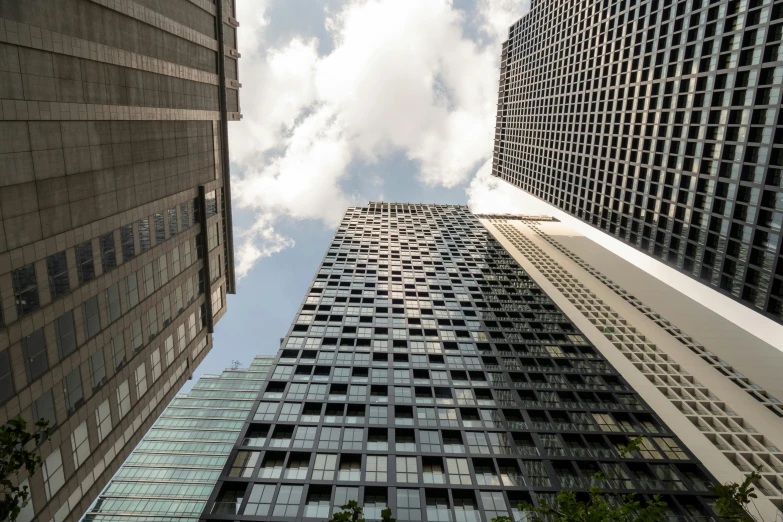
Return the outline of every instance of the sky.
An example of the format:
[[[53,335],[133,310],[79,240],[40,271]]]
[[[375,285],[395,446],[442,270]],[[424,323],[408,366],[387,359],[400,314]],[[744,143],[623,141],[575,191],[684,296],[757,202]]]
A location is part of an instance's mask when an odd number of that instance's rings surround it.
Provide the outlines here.
[[[239,63],[241,122],[229,122],[237,293],[228,297],[228,312],[216,326],[213,349],[193,374],[218,373],[236,361],[246,367],[255,355],[276,353],[346,208],[374,201],[468,204],[473,211],[552,215],[700,302],[709,302],[715,311],[783,350],[783,328],[682,274],[490,175],[501,44],[507,37],[509,26],[530,10],[528,0],[237,0]]]

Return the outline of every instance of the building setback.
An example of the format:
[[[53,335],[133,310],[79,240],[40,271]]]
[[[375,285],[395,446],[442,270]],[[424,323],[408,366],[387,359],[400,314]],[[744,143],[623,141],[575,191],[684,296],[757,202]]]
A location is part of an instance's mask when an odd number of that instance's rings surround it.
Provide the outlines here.
[[[754,503],[767,521],[780,516],[783,505],[783,407],[783,390],[779,376],[783,361],[783,352],[767,344],[647,273],[559,222],[549,222],[517,216],[479,216],[486,227],[577,326],[717,479],[722,482],[742,482],[751,471],[760,466],[761,478],[756,485],[760,498]]]
[[[88,522],[153,521],[164,517],[181,522],[193,522],[197,521],[235,443],[273,361],[273,357],[257,356],[248,369],[227,369],[220,375],[202,375],[189,393],[176,396],[122,466],[82,520]]]
[[[601,485],[609,490],[663,495],[673,513],[683,516],[709,515],[709,475],[680,440],[556,304],[464,206],[373,203],[347,211],[285,339],[200,520],[324,520],[349,499],[359,500],[368,519],[379,519],[381,509],[389,505],[399,521],[482,521],[508,513],[520,516],[518,502],[553,497],[560,489],[588,490],[600,471],[608,478]],[[618,450],[639,434],[645,436],[641,449],[622,459]]]
[[[236,36],[233,1],[224,0],[3,0],[0,4],[0,423],[20,415],[29,422],[44,417],[53,431],[39,448],[45,464],[33,477],[17,477],[31,487],[32,503],[21,519],[60,522],[78,520],[212,346],[212,326],[225,312],[225,295],[234,291],[226,122],[239,119]]]
[[[632,0],[625,1],[533,0],[530,12],[510,28],[508,41],[503,44],[493,164],[493,174],[646,253],[777,322],[783,322],[783,267],[780,229],[783,222],[783,115],[781,111],[783,5],[780,1]]]

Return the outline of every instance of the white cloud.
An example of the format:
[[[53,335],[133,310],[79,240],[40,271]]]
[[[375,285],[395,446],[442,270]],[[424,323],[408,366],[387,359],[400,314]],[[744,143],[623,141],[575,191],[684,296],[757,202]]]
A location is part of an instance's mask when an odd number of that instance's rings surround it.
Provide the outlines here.
[[[467,189],[469,207],[475,213],[511,213],[531,215],[551,215],[551,207],[516,187],[491,175],[491,167],[492,163],[491,159],[485,162],[475,175]]]
[[[245,239],[238,249],[238,275],[244,276],[258,259],[289,245],[274,233],[275,222],[281,217],[318,220],[331,225],[338,221],[346,206],[365,202],[369,198],[347,193],[343,186],[352,163],[381,161],[392,153],[402,154],[419,166],[419,179],[426,184],[452,187],[467,181],[491,155],[497,97],[497,70],[501,43],[509,25],[521,15],[521,0],[480,0],[477,20],[470,20],[448,0],[349,0],[339,12],[326,14],[325,26],[333,40],[333,52],[318,55],[319,42],[310,35],[294,37],[277,48],[264,49],[264,33],[275,22],[256,12],[256,0],[239,1],[240,37],[243,122],[231,124],[231,158],[235,165],[234,198],[239,207],[252,210],[262,230],[272,230],[271,236],[257,233],[237,234]],[[484,176],[471,184],[471,201],[498,195]],[[465,27],[470,22],[483,37],[477,42],[466,36]]]

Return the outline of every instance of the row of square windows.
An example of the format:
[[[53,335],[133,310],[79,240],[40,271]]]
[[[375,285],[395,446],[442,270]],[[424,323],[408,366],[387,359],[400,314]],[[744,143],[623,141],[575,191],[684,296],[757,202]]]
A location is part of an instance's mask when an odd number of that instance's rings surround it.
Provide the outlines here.
[[[156,247],[167,239],[163,212],[152,215],[152,228],[150,224],[150,218],[143,218],[136,224],[123,225],[119,230],[121,260],[118,258],[115,231],[104,234],[97,239],[99,256],[103,274],[132,259],[137,255],[136,243],[141,254],[152,248],[152,239],[154,235]],[[40,301],[35,267],[32,263],[11,271],[12,283],[18,319],[40,307]],[[68,254],[65,250],[46,257],[46,269],[52,301],[70,293],[72,289],[69,277]],[[167,210],[169,238],[173,237],[181,231],[187,230],[193,224],[200,223],[198,199],[194,199],[192,204],[184,203],[174,207]],[[83,285],[91,281],[96,277],[93,241],[89,240],[74,247],[73,254],[79,285]],[[214,190],[207,199],[207,218],[218,213]],[[0,327],[4,325],[0,317]],[[174,259],[175,266],[179,261]]]
[[[63,360],[107,327],[129,312],[169,281],[168,263],[165,254],[161,258],[142,267],[141,276],[144,295],[140,295],[138,271],[129,274],[122,285],[118,282],[108,287],[104,292],[108,323],[102,325],[99,307],[99,296],[95,295],[84,301],[79,309],[67,311],[55,319],[52,324],[39,328],[22,339],[21,348],[27,379],[26,386],[43,376],[49,369],[51,355],[46,341],[54,339],[59,360]],[[142,349],[144,342],[142,318],[150,341],[191,303],[203,290],[203,275],[200,271],[188,278],[161,299],[160,304],[151,307],[144,316],[137,318],[127,330],[134,353]],[[190,239],[172,249],[172,269],[174,278],[200,258],[191,254],[197,239]],[[9,353],[7,349],[0,352],[0,405],[15,395],[15,391]],[[110,351],[118,361],[124,360],[125,348],[125,334],[121,333],[110,342],[114,346]],[[81,317],[82,329],[78,333],[74,324]],[[97,378],[93,387],[101,385],[104,379]],[[156,263],[158,267],[157,277],[153,268]],[[179,255],[181,246],[183,255],[181,262]]]

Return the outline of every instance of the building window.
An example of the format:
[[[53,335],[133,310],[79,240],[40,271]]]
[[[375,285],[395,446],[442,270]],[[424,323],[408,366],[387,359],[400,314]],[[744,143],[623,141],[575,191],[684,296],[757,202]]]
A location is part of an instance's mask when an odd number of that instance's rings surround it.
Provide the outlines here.
[[[174,342],[173,335],[169,335],[166,339],[164,343],[165,359],[167,367],[172,364],[174,360],[175,355],[174,350]]]
[[[217,206],[216,191],[215,190],[205,193],[205,199],[206,217],[208,218],[217,214]]]
[[[158,321],[157,310],[155,306],[154,306],[147,311],[148,327],[148,334],[149,341],[153,339],[157,336],[158,332]]]
[[[44,460],[42,467],[45,490],[47,500],[50,500],[59,490],[63,486],[65,481],[62,460],[59,447]]]
[[[267,453],[258,474],[258,478],[276,479],[280,478],[282,473],[284,459],[282,455],[275,453]]]
[[[106,289],[107,310],[109,321],[109,323],[113,322],[121,316],[121,309],[119,287],[119,283],[115,283]]]
[[[416,457],[402,457],[398,456],[396,459],[396,480],[399,482],[411,482],[415,483],[418,482],[417,461]]]
[[[95,412],[96,425],[97,425],[98,442],[101,443],[112,429],[111,420],[110,404],[108,398],[101,403],[99,405]]]
[[[103,272],[104,274],[117,266],[117,261],[116,254],[114,232],[110,232],[99,237],[99,242]]]
[[[149,222],[149,218],[142,218],[138,223],[140,252],[145,252],[151,248],[151,234]]]
[[[167,210],[169,221],[169,236],[171,237],[175,236],[178,232],[178,226],[177,211],[176,206]]]
[[[278,517],[296,517],[302,498],[303,486],[297,485],[282,485],[280,488],[273,512],[273,516]]]
[[[453,519],[449,504],[447,493],[442,490],[428,490],[426,493],[426,519],[430,522],[451,522]]]
[[[133,351],[137,351],[141,349],[143,345],[143,339],[141,323],[141,319],[136,319],[131,325],[130,329],[131,337],[131,343]]]
[[[366,474],[366,480],[370,482],[387,482],[387,474],[388,460],[386,456],[367,455]]]
[[[184,323],[177,326],[177,341],[180,353],[187,347],[187,342],[185,324]]]
[[[254,484],[249,495],[247,504],[242,514],[250,516],[267,516],[271,506],[275,488],[275,485],[267,484]]]
[[[168,271],[168,267],[166,254],[162,254],[158,259],[158,265],[159,285],[162,286],[166,284],[169,280]]]
[[[126,277],[126,289],[128,308],[129,310],[137,305],[139,302],[138,281],[136,272],[133,272]]]
[[[342,441],[342,449],[349,450],[361,450],[363,446],[364,432],[364,428],[345,428]]]
[[[76,468],[80,467],[87,459],[90,453],[87,425],[86,421],[83,421],[71,434],[71,445],[73,449],[73,455],[75,467]]]
[[[21,317],[32,311],[36,310],[39,306],[39,299],[37,287],[37,283],[34,266],[33,264],[29,264],[12,271],[12,282],[17,312],[17,316]]]
[[[112,358],[112,362],[114,366],[115,370],[119,370],[126,362],[126,357],[124,341],[124,335],[120,333],[112,339],[110,343]]]
[[[656,438],[655,440],[658,444],[658,445],[664,452],[667,457],[673,460],[687,460],[688,458],[686,454],[680,447],[674,439],[668,438]]]
[[[73,318],[73,312],[69,311],[55,319],[54,323],[56,340],[58,348],[59,355],[61,359],[65,358],[76,350],[76,343]]]
[[[117,391],[117,395],[118,413],[120,418],[124,417],[130,409],[130,396],[128,380],[127,379],[119,385]]]
[[[146,367],[144,362],[142,362],[139,367],[137,367],[134,373],[137,399],[142,397],[147,390],[146,371]]]
[[[199,199],[195,197],[192,201],[193,217],[193,224],[197,224],[200,223],[199,203]]]
[[[28,491],[28,497],[27,504],[23,507],[21,509],[17,516],[15,522],[32,522],[35,514],[34,511],[34,502],[29,487],[29,480],[27,479],[19,484],[20,488]]]
[[[152,263],[150,262],[145,265],[142,270],[143,283],[144,287],[144,297],[146,298],[150,296],[154,293],[155,289],[154,278],[154,273]]]
[[[235,458],[228,475],[230,477],[243,477],[247,478],[252,477],[254,470],[260,454],[260,452],[252,451],[238,451]]]
[[[508,516],[508,509],[502,492],[496,491],[481,491],[480,496],[487,519],[503,516]]]
[[[94,390],[103,385],[106,381],[106,377],[105,362],[103,350],[99,350],[90,356],[89,365],[92,389]]]
[[[152,373],[153,383],[160,377],[162,369],[161,370],[161,365],[160,350],[155,348],[151,355]]]
[[[307,501],[305,505],[304,518],[328,518],[330,509],[331,488],[318,488],[315,486],[311,486],[307,497]]]
[[[212,296],[212,308],[213,316],[217,314],[221,310],[223,306],[222,287],[218,287],[213,291]]]
[[[295,436],[293,442],[293,448],[312,448],[315,442],[316,430],[316,426],[298,426],[296,429]]]
[[[343,454],[340,458],[340,463],[338,473],[338,481],[352,481],[357,482],[361,480],[361,455],[353,455]]]
[[[155,213],[153,217],[154,222],[155,234],[155,239],[156,245],[163,243],[165,240],[165,229],[164,218],[163,213]]]
[[[210,251],[217,247],[219,243],[218,224],[214,224],[208,228],[207,245],[209,251]]]
[[[182,230],[187,230],[190,226],[190,221],[189,208],[187,203],[181,203],[180,206],[180,210],[181,224]]]
[[[22,345],[28,383],[31,383],[43,375],[48,369],[48,360],[43,329],[39,329],[31,334],[23,338]]]
[[[8,400],[15,394],[14,386],[8,350],[0,351],[0,406]]]
[[[126,262],[135,257],[135,249],[133,229],[133,225],[125,225],[120,228],[120,233],[121,247],[123,258],[123,262]]]
[[[67,261],[65,251],[50,255],[46,261],[49,280],[49,285],[52,301],[67,294],[70,292]]]
[[[421,506],[419,490],[417,489],[397,488],[397,517],[401,520],[413,520],[417,521],[421,520]]]
[[[57,424],[54,406],[53,393],[51,389],[45,392],[33,402],[33,415],[35,422],[42,420],[47,421],[47,428],[50,429],[54,428]]]
[[[334,480],[337,462],[337,455],[331,454],[317,454],[316,456],[312,478],[314,480],[322,480],[329,481]]]
[[[467,459],[461,458],[446,458],[446,466],[450,484],[456,484],[471,485],[472,481],[470,475]]]
[[[89,339],[99,333],[101,329],[99,311],[98,298],[97,296],[93,296],[82,304],[82,310],[84,318],[84,324],[85,340]]]
[[[307,476],[307,472],[309,467],[309,454],[306,456],[299,456],[293,455],[290,457],[289,462],[284,474],[284,479],[289,480],[305,480]],[[311,428],[315,431],[315,426]]]
[[[285,402],[282,406],[280,414],[278,420],[280,422],[296,422],[298,419],[300,413],[302,404],[298,403]]]
[[[76,368],[66,376],[63,382],[67,410],[69,415],[73,414],[84,402],[83,395],[82,380],[79,368]]]
[[[162,300],[162,304],[163,328],[167,327],[171,322],[172,318],[171,309],[171,302],[170,295],[166,295]]]
[[[95,279],[95,270],[91,240],[83,243],[76,245],[75,250],[76,264],[79,283],[84,284]]]
[[[172,270],[175,277],[180,274],[181,269],[180,258],[179,245],[172,250]]]

